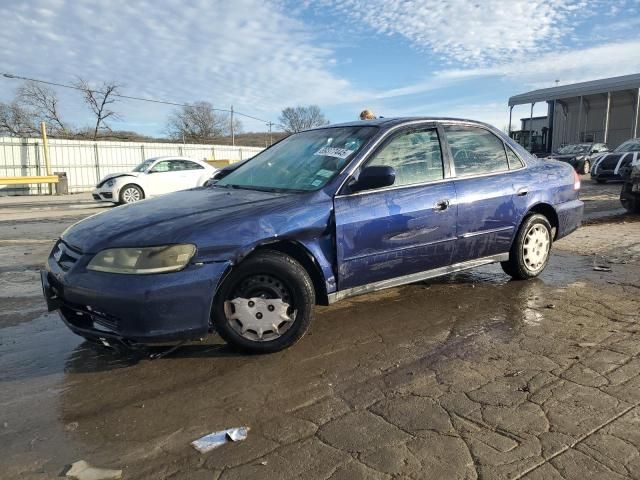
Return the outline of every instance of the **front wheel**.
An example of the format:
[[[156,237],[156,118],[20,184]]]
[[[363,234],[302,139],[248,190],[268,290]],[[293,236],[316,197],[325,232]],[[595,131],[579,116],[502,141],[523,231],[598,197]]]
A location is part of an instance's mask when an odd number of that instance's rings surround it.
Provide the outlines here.
[[[509,260],[501,263],[504,272],[511,276],[512,278],[524,280],[538,276],[545,268],[548,262],[552,243],[552,229],[548,220],[544,215],[538,214],[533,214],[525,218],[520,228],[512,246]]]
[[[315,296],[313,285],[306,270],[294,259],[282,253],[274,251],[262,251],[251,256],[241,263],[229,275],[217,293],[212,312],[213,325],[224,340],[239,349],[255,353],[272,353],[286,348],[297,342],[307,331],[312,319]]]
[[[137,202],[145,198],[140,186],[129,184],[124,186],[121,190],[119,199],[121,204],[128,204]]]

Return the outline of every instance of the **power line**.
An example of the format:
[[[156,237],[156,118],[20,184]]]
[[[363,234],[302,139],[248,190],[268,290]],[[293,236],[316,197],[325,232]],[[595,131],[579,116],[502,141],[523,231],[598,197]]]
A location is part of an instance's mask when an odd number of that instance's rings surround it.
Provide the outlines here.
[[[2,76],[9,79],[15,79],[50,85],[70,89],[85,91],[81,87],[42,80],[30,78],[7,73],[2,73]],[[168,101],[138,97],[120,94],[110,93],[109,95],[125,99],[137,101],[141,101],[160,104],[183,107],[191,107],[192,105]],[[238,115],[262,122],[268,125],[271,121],[267,120],[233,110],[234,115]],[[231,113],[232,110],[226,109],[212,108],[212,110],[222,112]],[[106,95],[106,92],[91,89],[90,92]]]

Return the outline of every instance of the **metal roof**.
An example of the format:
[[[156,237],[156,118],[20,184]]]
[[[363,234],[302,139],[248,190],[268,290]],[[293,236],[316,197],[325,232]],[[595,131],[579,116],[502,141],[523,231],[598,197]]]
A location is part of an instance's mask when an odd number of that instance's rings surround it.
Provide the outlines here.
[[[509,98],[508,105],[510,106],[575,97],[611,92],[615,91],[636,89],[640,88],[640,74],[635,74],[608,78],[542,89],[516,95]]]

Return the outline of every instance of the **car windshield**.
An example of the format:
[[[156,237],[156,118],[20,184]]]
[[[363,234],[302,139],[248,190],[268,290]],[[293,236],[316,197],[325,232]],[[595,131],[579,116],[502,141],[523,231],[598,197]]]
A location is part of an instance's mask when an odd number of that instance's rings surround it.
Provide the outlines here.
[[[575,144],[571,145],[567,145],[559,149],[557,153],[566,154],[572,154],[585,153],[589,152],[591,145],[585,144]]]
[[[214,185],[221,187],[273,191],[311,191],[320,189],[338,173],[361,149],[376,132],[378,127],[361,127],[334,127],[302,132],[292,135],[257,155],[248,162],[230,173]]]
[[[135,167],[132,171],[135,172],[144,172],[148,170],[153,163],[154,163],[155,159],[147,159]]]
[[[633,139],[635,140],[630,140],[625,142],[619,146],[615,149],[615,152],[633,152],[640,151],[640,139]]]

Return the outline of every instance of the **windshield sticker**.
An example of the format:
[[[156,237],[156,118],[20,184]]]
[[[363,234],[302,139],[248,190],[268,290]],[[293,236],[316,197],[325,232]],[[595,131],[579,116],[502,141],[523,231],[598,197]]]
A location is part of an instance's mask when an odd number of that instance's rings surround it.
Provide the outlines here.
[[[311,182],[311,186],[315,187],[319,186],[324,182],[320,179],[318,179]]]
[[[328,178],[332,176],[333,174],[334,173],[330,170],[322,169],[316,173],[316,176],[324,178]]]
[[[328,156],[343,159],[345,159],[356,150],[350,150],[341,148],[333,147],[324,147],[313,154],[315,155]]]

